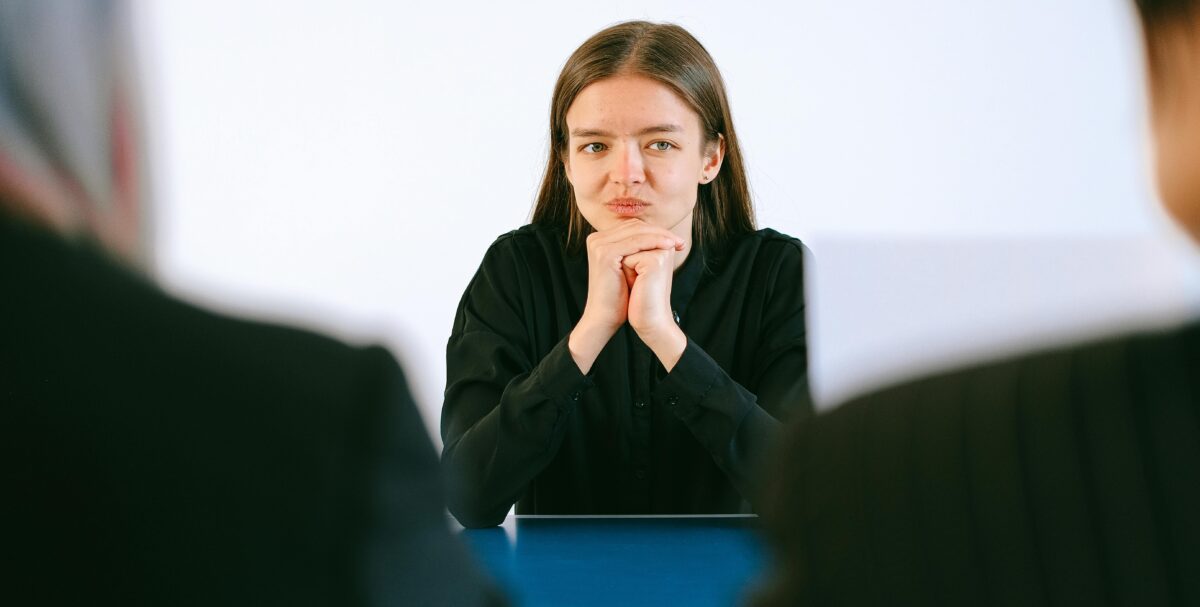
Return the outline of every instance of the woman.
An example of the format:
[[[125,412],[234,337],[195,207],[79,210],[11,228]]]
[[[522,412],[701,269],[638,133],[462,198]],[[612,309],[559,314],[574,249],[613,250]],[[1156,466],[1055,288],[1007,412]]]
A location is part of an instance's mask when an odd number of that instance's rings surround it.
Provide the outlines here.
[[[748,513],[757,465],[783,420],[809,413],[801,242],[768,229],[756,231],[742,157],[721,77],[710,55],[688,32],[676,25],[628,22],[605,29],[588,40],[569,58],[555,86],[550,117],[551,151],[531,224],[500,237],[488,251],[459,306],[448,348],[447,390],[442,416],[443,460],[451,476],[450,511],[466,526],[498,525],[515,501],[519,514]]]

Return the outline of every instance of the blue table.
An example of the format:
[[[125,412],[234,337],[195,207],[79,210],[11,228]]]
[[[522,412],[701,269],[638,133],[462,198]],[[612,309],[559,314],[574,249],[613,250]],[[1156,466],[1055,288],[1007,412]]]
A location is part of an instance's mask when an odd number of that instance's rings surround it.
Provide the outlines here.
[[[587,517],[510,515],[501,527],[461,531],[463,537],[485,567],[509,593],[515,605],[538,606],[651,605],[726,606],[740,604],[764,566],[765,557],[755,532],[756,516],[657,517],[653,516]]]

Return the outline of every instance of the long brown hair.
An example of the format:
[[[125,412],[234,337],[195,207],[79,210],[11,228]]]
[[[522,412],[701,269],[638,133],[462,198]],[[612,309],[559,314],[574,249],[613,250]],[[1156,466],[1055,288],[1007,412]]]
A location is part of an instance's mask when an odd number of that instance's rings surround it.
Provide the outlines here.
[[[546,168],[532,216],[532,222],[566,227],[568,248],[579,247],[592,228],[579,212],[564,166],[568,140],[566,114],[579,92],[591,83],[617,75],[638,75],[651,78],[669,87],[698,114],[705,143],[713,146],[723,137],[726,152],[721,170],[713,181],[700,185],[693,220],[693,234],[699,244],[720,246],[732,237],[755,229],[755,219],[743,161],[722,77],[707,50],[689,33],[679,25],[632,21],[614,25],[599,32],[583,43],[567,60],[555,85],[550,114],[550,146]]]

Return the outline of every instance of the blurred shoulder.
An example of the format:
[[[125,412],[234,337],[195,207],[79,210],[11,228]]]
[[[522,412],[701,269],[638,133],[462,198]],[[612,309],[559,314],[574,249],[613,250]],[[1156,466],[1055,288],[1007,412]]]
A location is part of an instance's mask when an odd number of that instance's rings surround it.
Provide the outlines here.
[[[88,399],[139,395],[150,400],[153,392],[176,391],[177,400],[209,399],[240,402],[270,394],[308,401],[324,399],[342,402],[369,377],[381,374],[399,376],[399,366],[387,351],[378,347],[355,347],[316,332],[269,321],[240,318],[194,305],[163,291],[147,277],[120,264],[88,242],[69,242],[37,227],[3,221],[0,248],[0,277],[12,290],[0,301],[1,325],[8,337],[0,350],[27,373],[31,390],[41,393],[57,389],[61,398],[90,389]]]
[[[1120,333],[1046,347],[960,366],[897,383],[856,397],[835,409],[834,413],[872,407],[902,406],[932,408],[990,403],[999,406],[1018,407],[1025,404],[1096,400],[1095,395],[1104,392],[1111,398],[1120,395],[1130,399],[1147,386],[1191,391],[1196,383],[1190,370],[1200,364],[1200,322],[1193,321],[1176,327]]]

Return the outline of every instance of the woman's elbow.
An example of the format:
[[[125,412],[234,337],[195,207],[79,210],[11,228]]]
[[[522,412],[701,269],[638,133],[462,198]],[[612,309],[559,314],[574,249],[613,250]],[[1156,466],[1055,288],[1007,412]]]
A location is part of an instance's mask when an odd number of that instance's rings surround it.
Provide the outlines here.
[[[478,528],[493,527],[501,524],[507,515],[512,503],[494,505],[495,500],[488,499],[488,492],[481,489],[487,485],[486,476],[477,472],[481,468],[469,458],[462,458],[458,450],[458,441],[444,449],[442,456],[442,468],[447,490],[447,508],[453,517],[465,528]]]
[[[447,509],[464,528],[478,528],[495,526],[502,523],[508,512],[508,506],[500,508],[486,506],[486,497],[478,488],[478,484],[475,479],[465,478],[460,475],[448,475],[447,481]]]
[[[489,511],[482,508],[466,506],[462,504],[451,503],[448,509],[454,517],[464,528],[471,529],[494,527],[503,523],[507,515],[507,508],[503,511]]]

